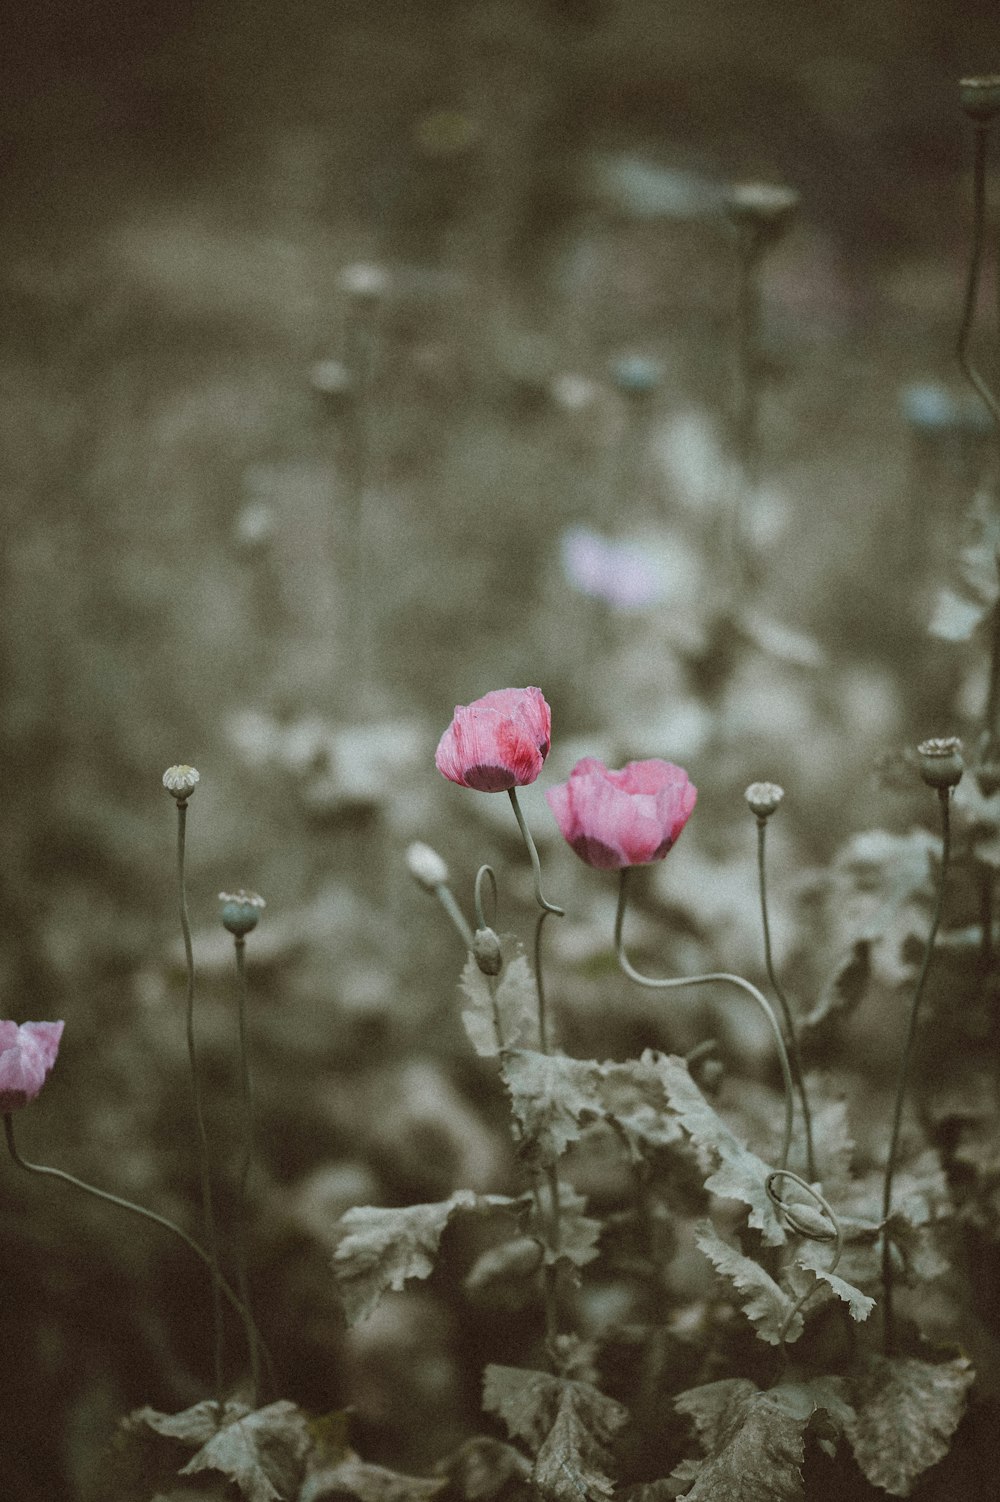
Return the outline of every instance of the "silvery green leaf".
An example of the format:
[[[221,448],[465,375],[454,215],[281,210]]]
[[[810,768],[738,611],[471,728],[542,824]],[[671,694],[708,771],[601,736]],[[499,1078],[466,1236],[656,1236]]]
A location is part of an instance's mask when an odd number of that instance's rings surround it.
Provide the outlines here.
[[[443,1202],[401,1207],[358,1207],[348,1211],[339,1222],[342,1235],[333,1258],[333,1268],[349,1325],[367,1317],[387,1290],[400,1291],[408,1280],[426,1278],[432,1272],[442,1233],[455,1212],[514,1208],[519,1202],[503,1196],[478,1194],[462,1189]]]

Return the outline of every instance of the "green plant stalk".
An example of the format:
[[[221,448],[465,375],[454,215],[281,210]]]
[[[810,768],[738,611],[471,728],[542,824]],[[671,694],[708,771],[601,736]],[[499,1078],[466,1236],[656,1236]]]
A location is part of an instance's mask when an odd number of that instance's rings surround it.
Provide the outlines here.
[[[939,790],[942,822],[942,854],[936,901],[921,968],[914,990],[897,1080],[894,1109],[882,1198],[882,1221],[886,1222],[891,1214],[893,1182],[908,1078],[916,1034],[918,1014],[926,983],[942,913],[950,853],[950,789],[943,788]],[[890,1237],[883,1227],[881,1266],[884,1299],[883,1322],[883,1348],[886,1355],[892,1354],[894,1342],[893,1299],[893,1271]]]
[[[166,1217],[115,1194],[92,1185],[65,1171],[51,1166],[38,1164],[23,1158],[16,1145],[12,1115],[4,1113],[4,1127],[9,1154],[16,1165],[28,1173],[57,1179],[96,1198],[160,1226],[174,1234],[195,1254],[211,1274],[213,1288],[219,1288],[237,1315],[246,1323],[250,1319],[245,1305],[221,1275],[208,1252],[175,1222]]]
[[[990,412],[993,419],[1000,445],[1000,405],[989,385],[971,359],[969,348],[975,312],[983,255],[985,231],[986,175],[986,149],[989,124],[976,122],[974,130],[972,227],[969,266],[957,345],[958,362],[963,372]]]
[[[541,939],[544,922],[549,914],[564,916],[564,909],[546,900],[541,890],[541,868],[536,846],[523,816],[515,788],[508,789],[511,804],[532,864],[535,900],[540,909],[535,931],[534,952],[536,993],[538,1002],[539,1040],[541,1053],[549,1053],[546,1003],[542,970]],[[546,1329],[546,1345],[554,1371],[560,1371],[558,1344],[557,1267],[546,1260],[544,1271],[544,1286]],[[561,1247],[560,1183],[557,1163],[550,1163],[545,1170],[549,1190],[550,1210],[548,1221],[549,1250],[554,1258],[558,1257]]]
[[[248,1185],[254,1146],[254,1114],[246,1020],[246,1000],[245,937],[237,934],[234,938],[236,979],[241,1099],[243,1118],[243,1140],[238,1170],[237,1189],[238,1232],[236,1243],[238,1284],[242,1301],[249,1314],[248,1335],[253,1402],[252,1407],[255,1411],[259,1407],[261,1384],[260,1355],[258,1347],[259,1334],[253,1314],[247,1265]]]
[[[759,387],[757,365],[757,352],[759,336],[759,295],[758,272],[763,250],[759,235],[748,229],[740,238],[737,247],[738,264],[736,294],[736,351],[737,385],[735,424],[735,445],[739,471],[731,523],[732,574],[738,600],[752,581],[747,539],[745,514],[747,498],[759,486],[760,470],[759,420]]]
[[[779,1002],[787,1033],[789,1057],[802,1111],[806,1151],[807,1174],[810,1182],[817,1178],[815,1163],[811,1116],[798,1037],[789,1003],[776,977],[773,959],[767,901],[765,847],[767,819],[757,816],[757,866],[766,969],[772,989]]]
[[[178,824],[177,849],[178,898],[186,962],[186,1031],[192,1089],[192,1097],[198,1140],[203,1220],[208,1254],[213,1272],[212,1299],[213,1334],[213,1362],[217,1402],[221,1402],[223,1386],[223,1333],[220,1289],[221,1279],[211,1184],[209,1148],[202,1103],[194,1025],[194,990],[195,978],[192,939],[187,907],[185,879],[185,847],[187,799],[177,802]]]
[[[436,886],[434,890],[436,897],[455,928],[469,952],[473,949],[474,937],[472,930],[449,887],[443,883]]]
[[[727,972],[715,972],[702,975],[674,978],[657,978],[645,976],[631,965],[624,951],[623,926],[627,901],[629,867],[623,867],[620,873],[619,897],[615,922],[614,940],[618,964],[625,975],[636,983],[651,989],[675,989],[714,983],[732,984],[749,995],[765,1016],[773,1036],[783,1079],[785,1112],[782,1143],[778,1166],[783,1172],[787,1170],[793,1127],[793,1099],[794,1089],[787,1051],[781,1029],[771,1005],[759,990],[743,978]]]

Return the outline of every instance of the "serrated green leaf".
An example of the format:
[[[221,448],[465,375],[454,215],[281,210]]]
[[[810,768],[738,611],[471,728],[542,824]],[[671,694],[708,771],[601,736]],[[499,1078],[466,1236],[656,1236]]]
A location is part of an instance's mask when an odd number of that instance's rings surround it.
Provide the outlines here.
[[[595,1439],[603,1445],[609,1444],[628,1419],[627,1409],[589,1383],[563,1378],[530,1369],[489,1364],[485,1369],[483,1384],[483,1408],[502,1419],[511,1437],[521,1439],[536,1452],[551,1430],[559,1407],[568,1399]]]
[[[130,1416],[129,1424],[141,1424],[162,1435],[198,1449],[178,1473],[183,1477],[209,1471],[220,1473],[237,1486],[245,1502],[283,1502],[297,1494],[311,1442],[308,1420],[295,1404],[282,1400],[252,1412],[246,1404],[232,1401],[225,1403],[221,1415],[213,1402],[203,1402],[177,1415],[161,1414],[147,1408]]]
[[[693,1080],[683,1059],[647,1051],[642,1055],[642,1063],[650,1062],[655,1066],[671,1109],[693,1142],[719,1161],[719,1168],[706,1180],[705,1189],[722,1198],[735,1199],[749,1206],[749,1225],[760,1231],[766,1245],[779,1245],[785,1241],[785,1234],[765,1188],[766,1179],[771,1170],[738,1139],[705,1099]]]
[[[684,1462],[671,1473],[678,1481],[694,1483],[681,1494],[691,1502],[799,1502],[803,1495],[801,1468],[804,1458],[804,1431],[812,1412],[802,1413],[805,1404],[779,1390],[760,1392],[747,1379],[727,1379],[682,1393],[675,1401],[677,1409],[693,1418],[706,1453],[703,1458]]]
[[[962,1417],[974,1373],[968,1360],[962,1356],[938,1365],[910,1357],[887,1357],[869,1352],[852,1371],[847,1380],[855,1415],[844,1427],[859,1466],[871,1483],[894,1496],[908,1496],[917,1478],[946,1454],[953,1434]]]
[[[594,1101],[599,1098],[599,1065],[594,1061],[579,1060],[527,1050],[519,1050],[503,1054],[502,1071],[511,1098],[512,1110],[524,1136],[545,1162],[554,1162],[581,1134],[583,1118],[592,1113]]]
[[[837,1274],[827,1270],[830,1259],[830,1245],[806,1241],[797,1251],[792,1265],[784,1276],[798,1295],[814,1288],[817,1279],[830,1288],[834,1295],[847,1304],[851,1316],[855,1321],[865,1322],[875,1307],[875,1300]]]
[[[347,1211],[338,1224],[342,1234],[333,1259],[333,1268],[349,1325],[367,1317],[387,1290],[400,1291],[408,1280],[426,1278],[432,1272],[442,1233],[455,1212],[515,1208],[520,1202],[503,1196],[475,1194],[467,1190],[459,1190],[446,1201],[398,1208],[358,1207]]]
[[[431,1502],[448,1484],[446,1478],[411,1477],[351,1456],[333,1466],[327,1466],[313,1473],[304,1484],[295,1502],[342,1502],[345,1497],[355,1498],[359,1502]]]
[[[770,1344],[792,1343],[801,1335],[804,1325],[801,1314],[796,1314],[785,1334],[784,1328],[794,1306],[793,1300],[759,1264],[723,1240],[709,1221],[698,1222],[695,1239],[696,1243],[720,1273],[732,1283],[741,1296],[740,1305],[753,1324],[760,1339]]]
[[[671,1113],[658,1068],[647,1058],[620,1063],[573,1059],[562,1055],[546,1055],[524,1050],[504,1054],[503,1071],[512,1099],[512,1108],[527,1138],[535,1142],[544,1161],[551,1161],[579,1138],[585,1122],[603,1120],[613,1125],[626,1142],[634,1159],[639,1159],[643,1147],[660,1147],[681,1140],[676,1120]]]
[[[504,966],[499,977],[488,977],[481,972],[473,956],[468,956],[459,984],[467,1003],[462,1012],[462,1020],[471,1043],[481,1057],[497,1056],[501,1048],[519,1048],[534,1049],[538,1047],[538,1003],[534,978],[524,953],[517,953]],[[498,1026],[500,1034],[500,1048],[497,1037]]]

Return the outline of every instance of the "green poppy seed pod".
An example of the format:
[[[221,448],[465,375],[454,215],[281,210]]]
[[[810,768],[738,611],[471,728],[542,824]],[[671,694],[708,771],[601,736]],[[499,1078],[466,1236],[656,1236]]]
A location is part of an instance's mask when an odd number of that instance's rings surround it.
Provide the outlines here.
[[[224,927],[237,938],[242,938],[256,927],[261,911],[266,905],[264,899],[257,894],[241,889],[235,893],[219,893],[219,900],[222,905],[220,916]]]
[[[406,864],[411,874],[421,887],[432,894],[448,882],[448,869],[442,857],[426,843],[417,841],[410,844],[405,855]]]
[[[200,780],[200,775],[195,768],[186,764],[178,764],[168,768],[163,775],[162,782],[167,791],[179,802],[184,802],[188,799]]]
[[[921,778],[927,786],[939,790],[955,787],[963,776],[962,742],[957,737],[931,738],[918,745]]]
[[[473,944],[473,954],[480,971],[489,976],[495,976],[501,972],[503,961],[499,937],[492,928],[480,928],[475,932]]]
[[[959,83],[959,98],[962,109],[970,119],[981,125],[989,125],[1000,113],[1000,74],[962,78]]]
[[[769,782],[756,782],[747,787],[744,794],[747,804],[758,819],[767,819],[778,807],[784,796],[784,789],[779,785]]]

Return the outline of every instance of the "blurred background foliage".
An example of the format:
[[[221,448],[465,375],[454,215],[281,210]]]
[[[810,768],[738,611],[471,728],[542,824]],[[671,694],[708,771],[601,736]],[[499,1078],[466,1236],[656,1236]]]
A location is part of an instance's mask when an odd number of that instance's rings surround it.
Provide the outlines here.
[[[432,749],[454,706],[501,685],[539,683],[554,707],[553,779],[584,753],[683,761],[701,794],[680,850],[640,890],[634,935],[653,963],[762,970],[745,783],[769,776],[789,789],[773,844],[776,948],[806,989],[846,936],[809,927],[827,892],[820,867],[867,822],[901,835],[930,811],[898,748],[974,722],[986,685],[976,651],[927,639],[929,604],[987,460],[982,421],[964,400],[952,357],[968,235],[968,142],[954,80],[996,68],[996,7],[912,0],[820,7],[641,0],[302,0],[132,6],[14,1],[0,54],[3,701],[0,713],[4,1016],[68,1020],[60,1065],[22,1130],[26,1151],[192,1221],[195,1171],[183,1048],[181,955],[174,914],[173,810],[159,777],[176,760],[200,768],[189,842],[204,1055],[221,1183],[234,1156],[232,952],[214,917],[216,891],[246,883],[269,901],[250,953],[262,1153],[255,1179],[254,1275],[285,1393],[319,1413],[354,1402],[360,1443],[376,1458],[424,1469],[475,1423],[483,1349],[502,1361],[493,1316],[462,1311],[448,1268],[345,1340],[326,1260],[335,1215],[353,1202],[405,1202],[503,1185],[511,1176],[502,1102],[455,1021],[455,938],[401,867],[407,841],[428,838],[450,861],[463,902],[481,859],[500,871],[502,926],[526,929],[531,883],[505,800],[460,793],[433,772]],[[207,1294],[183,1255],[84,1202],[16,1178],[2,1172],[4,1491],[22,1500],[82,1494],[116,1415],[137,1403],[178,1407],[204,1390]],[[554,839],[539,787],[523,799],[568,918],[550,943],[565,1046],[603,1056],[693,1045],[711,1022],[741,1067],[761,1068],[762,1040],[731,1018],[633,997],[608,964],[613,895]],[[728,183],[758,178],[798,188],[801,212],[762,272],[759,378],[762,478],[748,519],[759,577],[754,630],[734,633],[719,545],[732,492],[734,252],[721,204]],[[625,608],[582,592],[565,560],[572,527],[638,548],[654,581],[648,602]],[[942,389],[958,416],[935,438],[899,394],[919,383]]]

